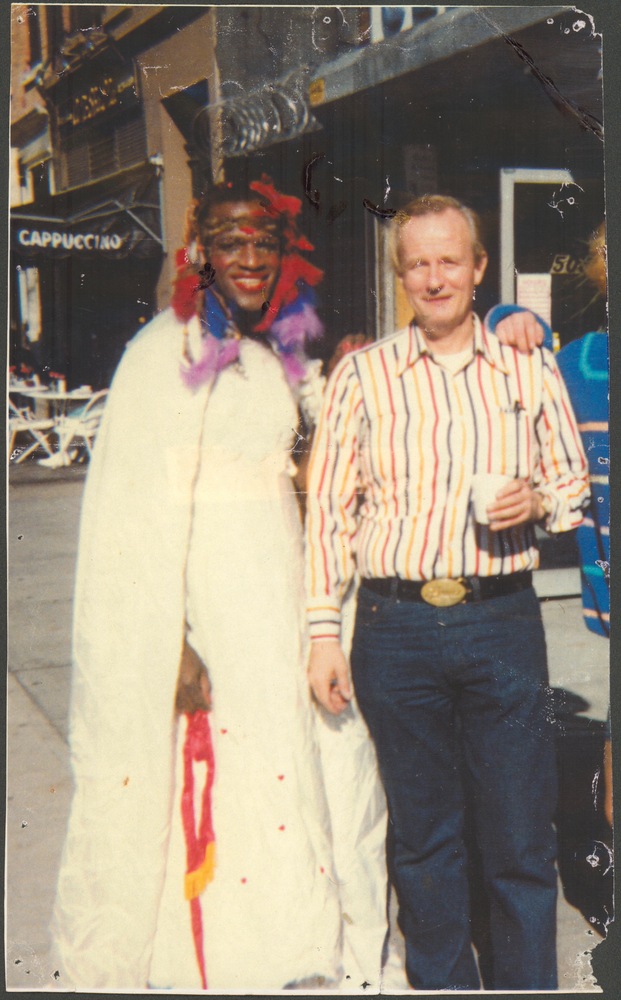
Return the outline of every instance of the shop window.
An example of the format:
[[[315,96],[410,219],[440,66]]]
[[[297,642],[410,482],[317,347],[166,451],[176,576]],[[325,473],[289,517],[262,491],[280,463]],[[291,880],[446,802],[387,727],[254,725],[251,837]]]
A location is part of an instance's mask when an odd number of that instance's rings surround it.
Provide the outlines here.
[[[27,11],[27,19],[29,38],[29,58],[30,66],[32,67],[41,62],[42,56],[40,19],[40,10],[38,5],[34,5],[29,7]]]

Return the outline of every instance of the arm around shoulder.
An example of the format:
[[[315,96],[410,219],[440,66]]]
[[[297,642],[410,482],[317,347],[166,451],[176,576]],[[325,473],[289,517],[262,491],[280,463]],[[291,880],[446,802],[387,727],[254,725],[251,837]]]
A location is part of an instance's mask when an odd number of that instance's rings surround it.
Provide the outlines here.
[[[552,333],[545,321],[529,310],[513,304],[497,305],[489,311],[485,319],[485,324],[490,331],[495,334],[503,345],[514,347],[522,354],[532,354],[536,348],[544,345],[552,347]]]

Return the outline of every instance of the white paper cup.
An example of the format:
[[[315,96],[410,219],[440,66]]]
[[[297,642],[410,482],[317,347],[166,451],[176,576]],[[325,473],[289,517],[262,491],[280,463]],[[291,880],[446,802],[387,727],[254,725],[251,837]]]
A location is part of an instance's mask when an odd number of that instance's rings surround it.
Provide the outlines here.
[[[503,474],[489,473],[477,473],[472,476],[472,503],[475,520],[480,524],[484,525],[489,524],[489,519],[486,508],[494,502],[500,489],[511,481],[511,477]]]

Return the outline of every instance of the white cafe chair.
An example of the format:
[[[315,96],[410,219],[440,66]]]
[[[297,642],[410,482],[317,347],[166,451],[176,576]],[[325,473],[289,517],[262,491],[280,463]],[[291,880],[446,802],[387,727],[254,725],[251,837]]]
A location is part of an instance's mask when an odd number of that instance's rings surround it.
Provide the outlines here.
[[[85,446],[89,459],[92,454],[92,449],[103,413],[108,393],[107,389],[94,393],[84,406],[61,417],[57,421],[54,428],[58,438],[58,455],[62,457],[62,464],[69,465],[76,456],[78,446]]]
[[[17,464],[21,463],[39,448],[45,449],[49,458],[54,454],[47,435],[54,430],[54,420],[37,418],[30,409],[17,407],[9,398],[8,402],[9,408],[9,443],[8,452],[9,460]],[[23,434],[26,438],[26,443],[24,447],[15,446],[17,437]]]

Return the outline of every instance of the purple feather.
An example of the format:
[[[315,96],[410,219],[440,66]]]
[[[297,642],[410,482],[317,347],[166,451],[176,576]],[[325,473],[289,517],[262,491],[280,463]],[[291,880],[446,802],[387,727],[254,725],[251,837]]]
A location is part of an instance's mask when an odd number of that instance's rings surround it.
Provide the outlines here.
[[[239,358],[240,344],[238,339],[234,338],[223,340],[219,340],[208,334],[203,338],[201,356],[198,361],[187,368],[182,369],[182,377],[188,388],[195,389],[211,378],[229,364]]]
[[[281,360],[287,380],[291,386],[294,386],[304,378],[306,370],[302,360],[295,354],[281,354]]]
[[[305,302],[299,309],[295,309],[273,323],[269,332],[269,336],[280,357],[287,380],[294,387],[306,374],[304,348],[307,341],[316,339],[322,336],[324,328],[313,307]],[[189,367],[182,369],[182,378],[188,388],[195,389],[212,378],[225,367],[239,358],[240,348],[240,340],[233,337],[218,338],[207,332],[202,338],[202,350],[200,358]]]
[[[302,309],[275,321],[270,328],[270,333],[285,351],[297,348],[303,349],[306,341],[318,339],[323,333],[323,326],[314,309],[305,302]]]

